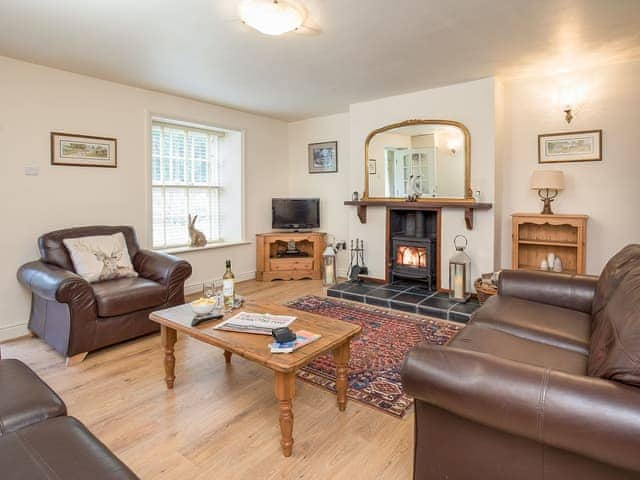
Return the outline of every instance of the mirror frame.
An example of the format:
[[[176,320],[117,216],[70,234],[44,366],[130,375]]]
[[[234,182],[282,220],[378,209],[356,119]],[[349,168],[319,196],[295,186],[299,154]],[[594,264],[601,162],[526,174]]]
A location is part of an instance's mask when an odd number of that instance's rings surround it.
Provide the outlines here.
[[[380,133],[397,128],[415,125],[444,125],[453,126],[458,128],[464,133],[465,155],[465,173],[464,186],[465,194],[464,198],[448,198],[444,197],[418,198],[417,201],[422,202],[465,201],[473,200],[470,184],[471,171],[470,156],[470,133],[466,126],[460,122],[448,120],[433,120],[411,119],[378,128],[370,132],[367,136],[365,142],[365,160],[364,164],[365,182],[362,200],[406,201],[406,198],[381,197],[369,197],[369,177],[368,168],[369,146],[370,142],[374,136]]]

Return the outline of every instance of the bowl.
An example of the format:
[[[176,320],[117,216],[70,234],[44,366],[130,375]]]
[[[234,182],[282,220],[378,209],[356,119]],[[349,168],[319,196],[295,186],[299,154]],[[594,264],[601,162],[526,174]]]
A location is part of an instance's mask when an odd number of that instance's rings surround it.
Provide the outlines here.
[[[211,299],[200,298],[200,299],[194,301],[190,304],[193,311],[196,315],[200,316],[208,314],[213,311],[216,305],[215,300]]]

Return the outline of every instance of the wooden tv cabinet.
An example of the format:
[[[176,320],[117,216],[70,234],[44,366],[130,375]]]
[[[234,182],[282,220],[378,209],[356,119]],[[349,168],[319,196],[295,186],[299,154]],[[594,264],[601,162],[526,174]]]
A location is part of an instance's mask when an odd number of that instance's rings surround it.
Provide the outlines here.
[[[310,279],[321,279],[322,263],[322,254],[326,246],[326,234],[321,232],[276,232],[256,234],[256,280],[261,281]],[[303,254],[294,256],[286,254],[288,242],[295,242],[296,248]]]

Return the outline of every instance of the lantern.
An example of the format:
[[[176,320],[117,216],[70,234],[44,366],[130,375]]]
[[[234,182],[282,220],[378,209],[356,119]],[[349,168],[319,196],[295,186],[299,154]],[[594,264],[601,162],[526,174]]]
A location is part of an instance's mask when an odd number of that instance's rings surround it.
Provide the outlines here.
[[[332,245],[328,245],[323,253],[323,285],[334,285],[336,282],[336,252]]]
[[[467,238],[462,235],[457,235],[454,239],[454,244],[456,252],[449,261],[449,296],[450,300],[458,302],[465,302],[470,298],[471,292],[471,270],[470,272],[471,259],[465,252],[468,243]],[[464,240],[464,244],[460,241],[458,244],[458,240]]]

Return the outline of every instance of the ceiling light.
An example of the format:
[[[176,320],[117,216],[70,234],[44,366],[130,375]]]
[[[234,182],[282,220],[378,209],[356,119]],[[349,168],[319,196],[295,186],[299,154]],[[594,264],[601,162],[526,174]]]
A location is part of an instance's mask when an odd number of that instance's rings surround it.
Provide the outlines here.
[[[284,0],[247,0],[240,6],[240,16],[243,22],[261,32],[268,35],[280,35],[295,30],[301,26],[304,20],[304,16],[301,9],[291,2]]]

